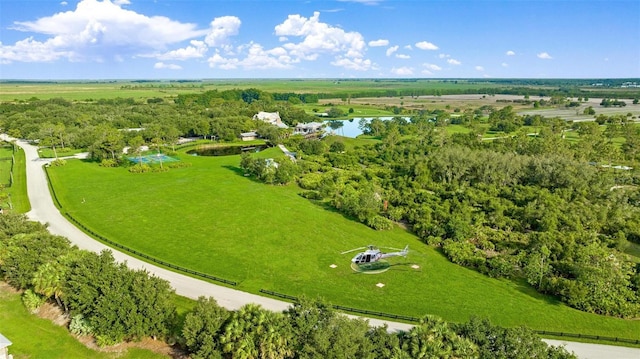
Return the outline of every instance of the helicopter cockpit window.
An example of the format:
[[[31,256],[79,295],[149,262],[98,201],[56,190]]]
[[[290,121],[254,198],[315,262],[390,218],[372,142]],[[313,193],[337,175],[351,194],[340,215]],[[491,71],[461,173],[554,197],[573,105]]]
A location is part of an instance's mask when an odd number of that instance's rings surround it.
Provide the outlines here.
[[[369,262],[370,262],[371,256],[372,255],[368,254],[366,256],[366,260],[364,261]]]

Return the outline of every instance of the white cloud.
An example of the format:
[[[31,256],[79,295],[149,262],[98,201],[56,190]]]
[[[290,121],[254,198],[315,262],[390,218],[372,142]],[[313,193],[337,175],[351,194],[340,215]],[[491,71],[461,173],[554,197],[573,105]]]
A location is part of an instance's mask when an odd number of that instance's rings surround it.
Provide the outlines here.
[[[513,56],[517,54],[513,51],[511,49],[510,51],[509,49],[506,53],[507,56]]]
[[[391,73],[392,73],[399,76],[408,76],[413,75],[413,69],[409,67],[405,67],[395,68],[396,67],[392,68]]]
[[[369,41],[368,45],[371,47],[377,47],[388,46],[389,42],[388,40],[384,39],[379,39],[377,40]]]
[[[423,66],[429,70],[432,71],[440,71],[443,69],[439,66],[434,64],[427,63],[424,63]]]
[[[165,60],[186,60],[194,58],[201,58],[205,55],[208,50],[208,48],[204,42],[196,40],[193,40],[190,42],[191,46],[184,48],[173,50],[158,56],[158,59]]]
[[[288,38],[284,36],[280,36],[278,39],[279,42],[284,42],[288,41]]]
[[[396,45],[396,46],[389,47],[386,51],[386,56],[390,56],[399,49],[399,46]]]
[[[461,62],[455,59],[451,58],[450,57],[447,61],[447,63],[451,64],[452,65],[461,65]]]
[[[62,6],[67,6],[68,4],[68,2],[64,1],[63,1],[59,4]]]
[[[432,75],[434,74],[430,71],[425,69],[421,71],[422,74],[427,75]]]
[[[182,69],[182,67],[178,65],[174,64],[166,64],[162,62],[158,62],[154,64],[154,68],[157,69],[161,69],[178,70]]]
[[[542,52],[537,54],[537,57],[541,59],[553,59],[553,57],[546,52]]]
[[[352,70],[365,71],[372,69],[376,69],[373,63],[368,59],[356,58],[350,59],[352,58],[347,58],[341,57],[343,58],[337,58],[335,61],[331,62],[332,65]]]
[[[218,68],[226,70],[236,69],[240,61],[236,58],[226,58],[222,57],[219,53],[215,53],[214,55],[207,60],[210,67],[214,68]]]
[[[298,15],[289,15],[285,21],[275,27],[275,34],[279,36],[289,36],[302,37],[302,41],[297,43],[290,42],[283,45],[284,48],[288,50],[290,55],[297,58],[308,60],[315,60],[321,53],[339,54],[346,57],[355,58],[363,57],[363,52],[365,49],[365,42],[362,35],[357,32],[347,32],[344,30],[319,21],[320,12],[314,12],[313,16],[309,18]]]
[[[114,0],[113,3],[120,6],[123,5],[129,5],[131,4],[130,0]]]
[[[422,41],[415,44],[416,47],[423,50],[437,50],[438,48],[437,46],[432,43],[426,41]]]
[[[401,59],[410,59],[411,57],[409,55],[403,54],[396,54],[395,57]]]
[[[504,62],[500,65],[503,67],[508,67],[508,64]]]
[[[228,44],[228,38],[238,34],[241,23],[240,19],[234,16],[222,16],[214,19],[210,24],[210,29],[205,38],[205,43],[211,47],[219,47]]]
[[[300,61],[290,57],[286,49],[279,47],[270,50],[266,50],[260,45],[255,43],[251,43],[238,49],[245,56],[243,59],[230,57],[224,57],[217,52],[207,60],[210,67],[228,70],[240,68],[248,70],[261,69],[283,69],[290,68],[292,64]]]
[[[177,22],[162,16],[149,17],[120,7],[129,1],[118,1],[114,3],[109,1],[81,0],[74,10],[61,12],[32,21],[15,22],[11,29],[20,31],[31,32],[50,37],[38,42],[31,37],[17,42],[13,45],[3,45],[0,51],[2,61],[26,61],[30,62],[49,61],[66,58],[72,61],[90,60],[100,61],[121,56],[128,57],[155,51],[165,50],[169,45],[204,35],[207,32],[197,29],[195,24]],[[48,51],[52,55],[44,55]]]
[[[264,50],[262,46],[258,44],[252,44],[249,48],[247,57],[239,63],[244,69],[260,69],[289,68],[291,63],[298,61],[292,59],[284,48],[279,47],[269,50]]]
[[[485,71],[484,67],[482,66],[475,66],[475,69],[478,71]]]
[[[442,53],[437,56],[441,59],[448,58],[451,56],[448,54],[444,54]]]
[[[408,50],[413,50],[412,46],[410,45],[405,45],[404,48]]]
[[[2,45],[0,42],[0,63],[4,64],[8,64],[14,61],[23,62],[49,62],[57,60],[61,58],[71,58],[73,54],[69,51],[56,50],[50,39],[45,42],[40,42],[33,39],[33,37],[28,38],[17,42],[13,45]]]

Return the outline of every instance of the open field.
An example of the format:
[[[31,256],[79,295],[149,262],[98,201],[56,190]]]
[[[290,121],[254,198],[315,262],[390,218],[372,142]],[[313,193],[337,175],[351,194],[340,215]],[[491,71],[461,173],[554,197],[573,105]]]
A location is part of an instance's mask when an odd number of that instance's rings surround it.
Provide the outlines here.
[[[40,99],[59,98],[64,98],[69,100],[108,99],[119,97],[141,99],[155,97],[174,97],[181,93],[194,93],[215,90],[223,91],[232,89],[255,88],[265,91],[274,92],[319,93],[341,93],[346,94],[358,92],[365,90],[384,91],[395,91],[399,89],[419,89],[448,90],[453,88],[462,90],[500,87],[501,85],[484,81],[460,80],[404,80],[375,80],[371,79],[355,80],[315,79],[226,79],[222,80],[182,81],[137,81],[66,82],[62,81],[45,83],[31,82],[0,82],[0,101],[26,100],[35,97]]]
[[[524,96],[512,95],[497,95],[469,94],[467,95],[418,96],[386,97],[374,97],[354,98],[348,100],[349,104],[346,104],[339,99],[326,99],[320,100],[320,104],[325,105],[329,103],[351,107],[361,106],[370,107],[375,107],[396,106],[414,110],[422,110],[426,109],[430,110],[439,109],[443,110],[447,109],[452,111],[457,108],[463,111],[466,109],[475,109],[484,106],[492,106],[496,108],[501,108],[509,105],[517,109],[530,109],[533,105],[527,105],[506,101],[523,100]],[[531,99],[533,101],[542,98],[548,100],[548,97],[536,97]]]
[[[401,90],[405,100],[417,96],[434,95],[432,100],[427,96],[422,100],[438,102],[439,95],[475,93],[485,94],[490,98],[501,89],[512,89],[526,88],[537,95],[538,90],[553,91],[565,86],[586,94],[591,93],[590,97],[596,97],[604,91],[613,98],[629,98],[629,96],[638,96],[638,92],[631,89],[612,87],[606,89],[589,87],[590,81],[553,79],[541,80],[519,79],[203,79],[201,80],[157,80],[153,81],[139,80],[69,81],[38,82],[34,81],[0,81],[0,102],[17,100],[60,98],[79,101],[120,98],[146,99],[155,97],[166,98],[174,97],[182,93],[198,93],[211,90],[225,90],[254,88],[268,92],[293,93],[311,93],[336,94],[336,98],[347,100],[354,94],[372,93],[375,98],[383,98],[387,96],[396,96]]]
[[[535,109],[530,109],[523,111],[519,111],[519,114],[524,115],[540,115],[548,118],[559,117],[565,120],[578,122],[583,121],[592,121],[599,115],[614,116],[631,114],[631,117],[636,120],[640,117],[640,104],[633,104],[628,100],[626,107],[610,107],[606,108],[599,105],[602,99],[590,99],[588,102],[578,107],[570,108],[557,108]],[[596,113],[595,115],[584,115],[583,112],[588,106],[592,106]]]
[[[23,305],[19,294],[5,284],[0,282],[0,329],[3,335],[13,343],[9,348],[9,353],[13,355],[13,359],[42,358],[85,358],[110,359],[114,358],[125,359],[153,359],[168,358],[168,356],[137,348],[113,348],[113,352],[103,352],[90,349],[69,333],[66,328],[59,326],[48,320],[29,313]]]
[[[416,237],[398,228],[392,231],[375,231],[320,205],[300,197],[296,186],[268,186],[243,176],[239,167],[239,156],[215,157],[195,157],[180,155],[181,160],[193,163],[192,167],[171,170],[165,173],[132,174],[123,168],[103,168],[94,163],[72,160],[65,166],[50,168],[51,180],[64,210],[96,232],[129,247],[174,264],[239,282],[238,289],[256,293],[260,288],[296,296],[320,296],[335,304],[398,314],[417,316],[435,314],[451,321],[463,321],[474,315],[486,317],[503,326],[526,325],[534,329],[634,338],[640,338],[640,322],[600,316],[571,309],[553,298],[539,294],[522,282],[492,279],[476,272],[451,263],[438,251],[419,242]],[[356,274],[349,267],[350,254],[340,256],[340,252],[370,244],[399,248],[409,244],[411,251],[407,259],[393,258],[391,270],[379,275]],[[260,152],[265,157],[281,156],[277,148]],[[376,287],[378,283],[386,284],[383,288]]]

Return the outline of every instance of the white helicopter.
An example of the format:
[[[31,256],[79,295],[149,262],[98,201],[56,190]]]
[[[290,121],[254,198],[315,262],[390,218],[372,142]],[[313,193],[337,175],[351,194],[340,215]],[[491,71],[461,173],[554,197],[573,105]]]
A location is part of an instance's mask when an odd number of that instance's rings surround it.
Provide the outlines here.
[[[408,245],[402,250],[396,249],[399,251],[395,252],[383,253],[378,248],[373,245],[369,245],[366,247],[362,247],[346,251],[340,254],[345,254],[351,252],[360,250],[366,248],[366,250],[357,254],[352,258],[351,262],[359,266],[365,264],[373,263],[386,258],[399,256],[406,257],[409,249]]]

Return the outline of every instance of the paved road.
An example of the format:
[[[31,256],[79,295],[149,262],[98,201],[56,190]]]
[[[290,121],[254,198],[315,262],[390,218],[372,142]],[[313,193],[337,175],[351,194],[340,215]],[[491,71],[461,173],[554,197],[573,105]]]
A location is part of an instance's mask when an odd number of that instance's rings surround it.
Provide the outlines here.
[[[235,310],[249,303],[256,303],[267,309],[275,311],[282,311],[289,307],[289,303],[276,300],[217,285],[164,269],[142,261],[107,246],[91,238],[68,221],[56,208],[48,188],[47,178],[43,168],[50,160],[39,158],[36,146],[31,145],[19,139],[16,143],[25,151],[27,179],[27,189],[32,209],[27,215],[31,220],[49,224],[49,230],[54,234],[63,236],[82,249],[99,252],[105,249],[111,250],[115,259],[120,262],[126,262],[130,268],[143,269],[156,276],[167,280],[176,291],[180,295],[195,299],[201,296],[213,296],[221,306],[231,310]],[[564,345],[569,351],[573,351],[582,359],[640,359],[640,349],[593,344],[549,340],[545,340],[548,344],[557,345]],[[372,326],[388,325],[391,330],[409,330],[412,326],[408,324],[367,318]],[[7,141],[12,139],[1,133],[0,139]]]

